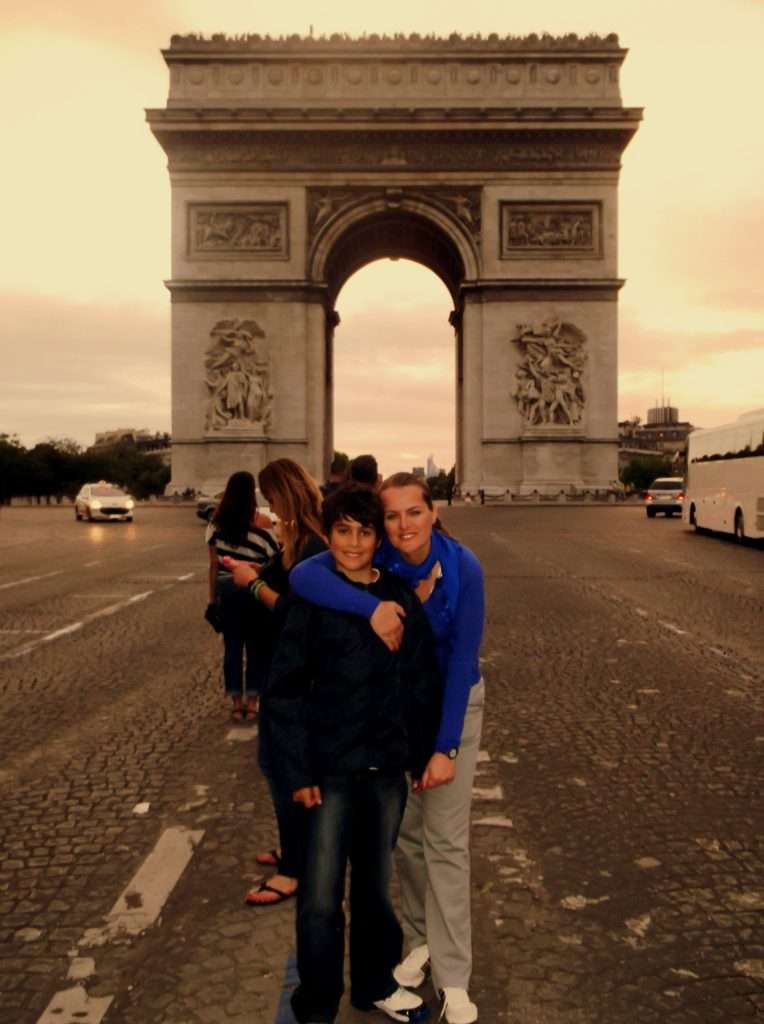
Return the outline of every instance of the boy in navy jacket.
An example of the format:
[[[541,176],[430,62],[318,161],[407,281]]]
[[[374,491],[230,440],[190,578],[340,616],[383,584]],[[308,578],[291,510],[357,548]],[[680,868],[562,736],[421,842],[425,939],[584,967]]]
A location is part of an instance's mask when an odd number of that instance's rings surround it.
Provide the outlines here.
[[[296,800],[310,810],[304,867],[298,888],[297,949],[300,983],[291,1000],[299,1024],[334,1022],[343,989],[344,931],[343,899],[346,867],[350,861],[350,956],[351,1002],[360,1010],[378,1009],[397,1021],[418,1021],[428,1014],[420,997],[397,985],[392,972],[402,955],[402,934],[389,897],[392,856],[406,800],[406,771],[419,778],[433,751],[440,718],[442,689],[431,630],[419,600],[405,584],[373,566],[373,557],[383,534],[383,509],[378,495],[358,485],[350,484],[332,493],[323,504],[324,526],[337,573],[381,599],[397,601],[406,611],[404,638],[400,651],[390,652],[364,619],[294,600],[290,607],[271,669],[266,696],[275,748]]]

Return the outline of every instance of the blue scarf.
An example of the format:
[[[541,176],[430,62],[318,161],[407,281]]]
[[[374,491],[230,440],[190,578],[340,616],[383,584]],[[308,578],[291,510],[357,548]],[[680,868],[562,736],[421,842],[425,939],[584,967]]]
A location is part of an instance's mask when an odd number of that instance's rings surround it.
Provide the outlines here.
[[[379,550],[379,560],[382,565],[404,581],[413,589],[420,582],[429,576],[436,562],[440,562],[442,573],[442,583],[444,590],[447,608],[452,620],[455,616],[458,603],[460,584],[460,544],[437,529],[433,529],[430,552],[425,560],[419,564],[412,564],[406,561],[385,537]]]

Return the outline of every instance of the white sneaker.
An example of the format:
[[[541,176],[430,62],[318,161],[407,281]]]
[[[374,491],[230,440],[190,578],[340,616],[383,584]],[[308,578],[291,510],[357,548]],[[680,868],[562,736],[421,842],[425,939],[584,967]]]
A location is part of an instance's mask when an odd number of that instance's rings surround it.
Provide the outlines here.
[[[398,984],[410,988],[416,988],[423,984],[429,972],[429,950],[427,945],[423,944],[413,949],[403,961],[394,968],[393,975]]]
[[[392,1019],[401,1022],[414,1022],[422,1020],[428,1015],[428,1010],[420,997],[404,988],[399,987],[389,996],[382,1000],[375,1001],[373,1005]]]
[[[448,987],[442,990],[442,1006],[440,1019],[445,1018],[447,1024],[474,1024],[478,1019],[478,1010],[476,1005],[470,1001],[468,993],[465,989],[454,987]]]

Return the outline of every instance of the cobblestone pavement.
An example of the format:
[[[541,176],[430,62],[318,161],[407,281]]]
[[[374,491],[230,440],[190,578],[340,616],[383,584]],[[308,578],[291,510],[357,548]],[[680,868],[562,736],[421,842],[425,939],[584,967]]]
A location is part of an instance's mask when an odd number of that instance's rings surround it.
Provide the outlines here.
[[[489,591],[489,622],[483,654],[489,701],[473,815],[475,959],[473,991],[484,1024],[653,1024],[666,1021],[734,1024],[764,1016],[764,629],[764,550],[693,535],[676,520],[649,520],[636,508],[484,508],[448,509],[447,524],[483,559]],[[252,853],[275,844],[265,787],[254,766],[256,726],[231,727],[221,690],[219,642],[200,618],[206,599],[202,527],[186,509],[146,511],[133,526],[77,524],[60,510],[3,509],[0,564],[0,1024],[36,1024],[56,993],[72,989],[90,1002],[46,1019],[66,1024],[104,1020],[112,1024],[289,1024],[283,993],[293,976],[293,903],[257,911],[244,907],[241,896],[259,876]],[[190,858],[154,924],[135,936],[102,933],[103,945],[85,945],[161,838],[182,826],[196,834]],[[342,1024],[375,1019],[343,1007]]]

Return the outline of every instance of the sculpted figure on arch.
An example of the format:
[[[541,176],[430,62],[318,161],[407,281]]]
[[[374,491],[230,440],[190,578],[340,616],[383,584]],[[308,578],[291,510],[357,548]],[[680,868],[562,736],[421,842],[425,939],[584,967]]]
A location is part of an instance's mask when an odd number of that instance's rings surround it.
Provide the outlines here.
[[[518,324],[513,341],[520,347],[521,356],[511,393],[525,422],[530,426],[576,426],[582,421],[586,399],[583,377],[587,356],[585,348],[586,339],[582,331],[553,313],[537,324]]]
[[[232,428],[248,429],[265,434],[269,430],[273,395],[270,389],[270,372],[268,354],[257,342],[256,338],[264,338],[264,333],[254,320],[223,320],[214,325],[205,360],[205,381],[208,392],[205,426],[206,432],[217,432]]]

